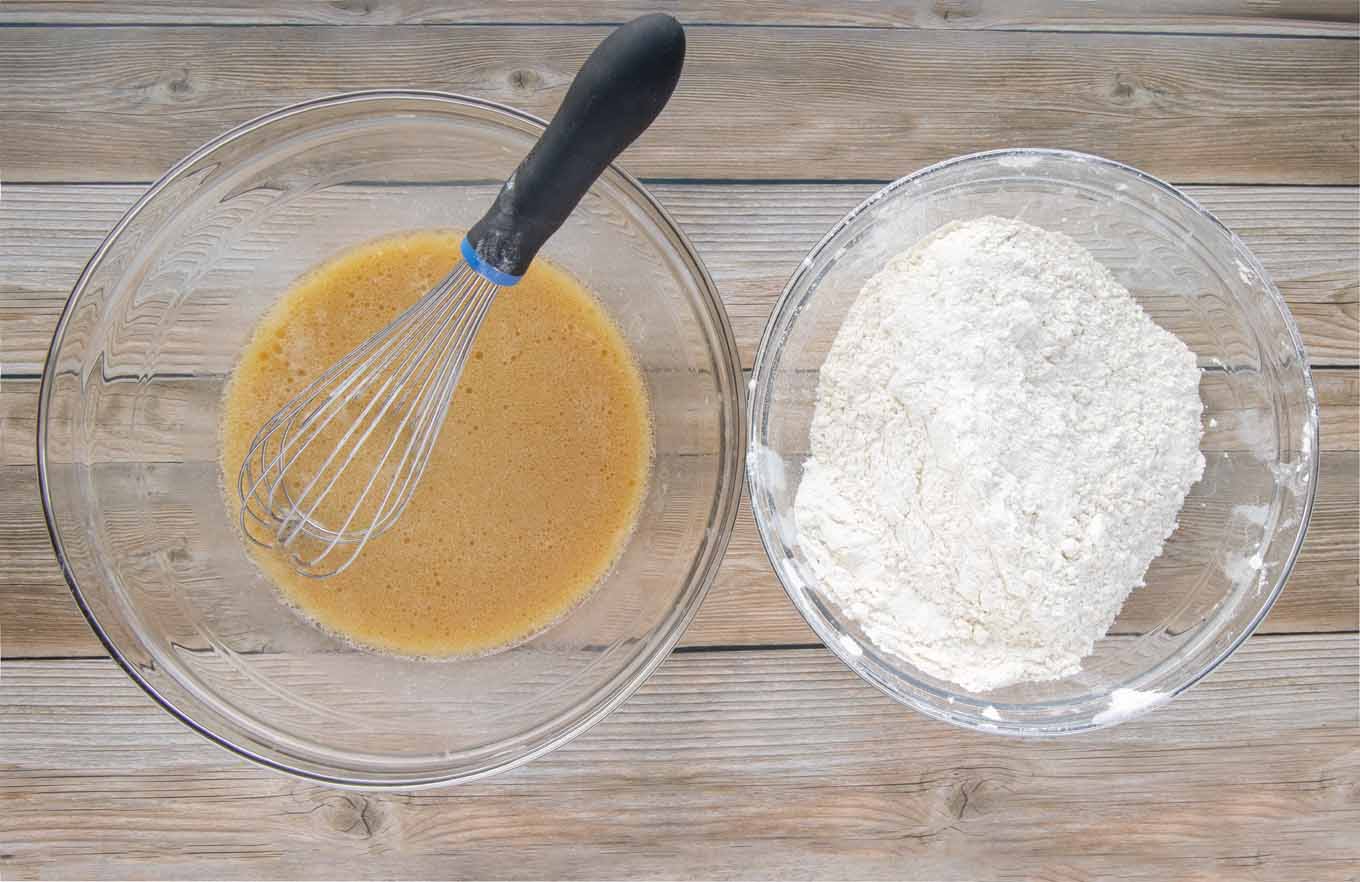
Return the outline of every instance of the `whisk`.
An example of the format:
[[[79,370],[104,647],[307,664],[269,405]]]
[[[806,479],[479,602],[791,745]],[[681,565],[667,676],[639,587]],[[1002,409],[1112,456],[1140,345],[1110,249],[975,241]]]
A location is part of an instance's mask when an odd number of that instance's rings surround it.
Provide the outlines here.
[[[475,337],[500,288],[516,285],[545,241],[556,232],[598,176],[660,113],[678,81],[685,54],[684,30],[672,17],[653,13],[620,26],[597,47],[575,77],[558,112],[532,149],[504,184],[490,209],[469,231],[460,246],[462,260],[435,288],[291,398],[254,436],[238,475],[241,527],[253,542],[283,550],[299,574],[321,578],[346,570],[370,541],[392,527],[410,502],[432,452]]]

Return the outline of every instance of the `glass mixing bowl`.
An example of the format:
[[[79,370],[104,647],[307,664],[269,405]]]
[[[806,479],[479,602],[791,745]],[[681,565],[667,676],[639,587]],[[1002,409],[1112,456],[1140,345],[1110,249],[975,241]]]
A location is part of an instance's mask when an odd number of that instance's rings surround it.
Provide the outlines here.
[[[257,320],[296,277],[346,247],[405,229],[470,227],[542,131],[539,119],[490,102],[435,93],[375,92],[339,96],[287,108],[246,124],[196,151],[155,184],[110,233],[80,277],[56,331],[42,381],[38,444],[41,491],[55,549],[76,598],[100,638],[132,678],[173,715],[216,742],[265,765],[341,785],[407,787],[474,778],[517,765],[562,744],[611,712],[661,663],[695,613],[718,567],[737,511],[744,446],[743,387],[735,342],[714,284],[677,225],[637,181],[610,167],[542,253],[596,292],[640,358],[654,410],[654,476],[634,536],[602,586],[556,626],[510,651],[470,660],[421,662],[361,651],[322,632],[291,610],[253,564],[226,513],[218,481],[218,423],[223,385]]]
[[[970,728],[1021,735],[1075,732],[1122,721],[1163,703],[1201,678],[1231,653],[1263,619],[1285,582],[1304,536],[1317,480],[1317,402],[1298,332],[1278,291],[1238,237],[1178,190],[1135,169],[1104,159],[1065,151],[1018,149],[975,154],[944,162],[892,183],[851,211],[808,255],[787,285],[765,330],[755,362],[747,466],[754,513],[768,556],[791,599],[816,633],[849,667],[893,698],[932,716]],[[1055,681],[1017,685],[984,693],[970,693],[879,650],[822,592],[801,551],[792,507],[806,456],[819,370],[847,311],[865,283],[888,260],[943,224],[986,215],[1022,220],[1075,238],[1108,267],[1158,324],[1177,335],[1197,353],[1202,369],[1205,472],[1184,503],[1179,527],[1079,674]]]

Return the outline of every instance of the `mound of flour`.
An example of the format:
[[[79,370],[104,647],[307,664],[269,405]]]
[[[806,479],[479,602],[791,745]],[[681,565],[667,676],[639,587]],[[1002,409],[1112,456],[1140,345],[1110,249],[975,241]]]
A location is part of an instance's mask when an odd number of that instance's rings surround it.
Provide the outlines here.
[[[825,590],[877,646],[936,676],[975,691],[1071,675],[1101,638],[1174,529],[1185,495],[1203,473],[1196,356],[1179,339],[1158,327],[1094,256],[1068,237],[1015,221],[990,217],[945,227],[890,262],[868,282],[850,311],[820,372],[808,460],[794,506],[801,546]]]

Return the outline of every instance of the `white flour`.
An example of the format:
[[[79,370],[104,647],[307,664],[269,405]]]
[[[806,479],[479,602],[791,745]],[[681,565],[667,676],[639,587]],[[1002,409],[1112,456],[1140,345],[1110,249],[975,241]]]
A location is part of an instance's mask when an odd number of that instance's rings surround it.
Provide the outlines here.
[[[1197,359],[1179,339],[1158,327],[1092,255],[1068,237],[1022,223],[990,217],[944,227],[912,250],[894,258],[864,288],[840,330],[820,374],[808,461],[794,506],[801,546],[825,590],[880,648],[904,658],[930,674],[976,691],[1074,674],[1173,531],[1186,493],[1203,472]]]

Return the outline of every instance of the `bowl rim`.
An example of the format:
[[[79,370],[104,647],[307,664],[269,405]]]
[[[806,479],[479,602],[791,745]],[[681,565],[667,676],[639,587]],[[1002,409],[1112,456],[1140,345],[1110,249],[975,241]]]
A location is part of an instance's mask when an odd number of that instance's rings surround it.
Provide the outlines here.
[[[373,101],[420,100],[487,111],[542,131],[548,124],[542,118],[506,104],[468,95],[431,90],[375,89],[338,93],[298,102],[256,116],[207,141],[174,164],[143,192],[103,239],[84,266],[64,304],[47,351],[41,375],[35,438],[38,485],[46,527],[57,563],[81,613],[111,658],[161,708],[201,737],[256,764],[297,777],[345,789],[371,791],[422,789],[478,780],[513,769],[557,749],[603,720],[645,683],[676,646],[701,606],[724,559],[740,506],[746,447],[746,390],[737,343],[721,294],[695,246],[675,219],[643,184],[613,161],[607,168],[625,185],[624,189],[644,208],[685,257],[715,332],[711,354],[732,390],[730,425],[724,425],[720,440],[718,481],[702,546],[690,567],[689,596],[679,608],[664,636],[650,647],[648,656],[618,684],[606,683],[593,707],[562,730],[508,760],[480,765],[465,773],[415,775],[402,778],[333,774],[317,770],[324,762],[313,761],[314,768],[269,756],[237,742],[201,723],[156,688],[117,647],[86,600],[69,562],[52,500],[47,457],[48,423],[55,380],[55,356],[62,346],[71,317],[88,282],[116,240],[157,195],[207,155],[229,143],[279,121],[319,109]]]
[[[782,347],[776,345],[775,334],[804,277],[812,271],[818,257],[867,210],[909,185],[957,165],[1011,158],[1043,158],[1094,164],[1136,177],[1196,212],[1227,237],[1262,283],[1272,303],[1283,319],[1302,376],[1308,408],[1306,436],[1301,445],[1310,451],[1310,470],[1297,532],[1280,572],[1249,622],[1231,642],[1177,686],[1157,695],[1157,699],[1126,713],[1098,715],[1090,719],[1063,717],[1048,723],[1017,722],[946,711],[916,697],[894,691],[865,670],[855,654],[817,611],[789,584],[775,550],[783,546],[774,529],[753,465],[759,458],[748,449],[746,483],[760,541],[778,581],[794,607],[826,647],[857,676],[897,702],[933,718],[973,731],[1017,737],[1067,735],[1107,728],[1138,718],[1175,698],[1217,668],[1252,635],[1271,610],[1292,572],[1303,544],[1311,518],[1320,470],[1319,415],[1315,386],[1298,326],[1276,284],[1244,242],[1208,209],[1178,187],[1130,165],[1109,158],[1068,149],[1035,147],[1011,147],[963,154],[942,160],[891,181],[859,202],[827,231],[806,255],[787,281],[767,320],[756,351],[747,401],[748,445],[754,446],[758,436],[759,405],[768,399],[767,388],[771,378],[769,362]]]

